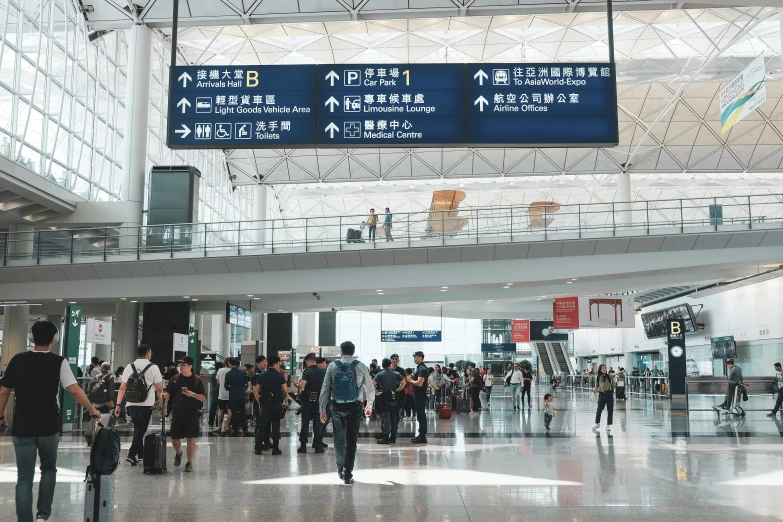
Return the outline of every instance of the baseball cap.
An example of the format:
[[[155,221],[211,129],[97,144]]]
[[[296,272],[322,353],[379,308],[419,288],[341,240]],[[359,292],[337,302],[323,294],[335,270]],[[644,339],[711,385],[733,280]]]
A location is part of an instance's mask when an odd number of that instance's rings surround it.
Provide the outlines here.
[[[398,358],[399,360],[399,355],[395,353],[390,356],[390,359]]]
[[[424,353],[421,351],[417,351],[412,355],[415,357],[424,357]]]
[[[189,356],[184,356],[180,361],[181,364],[186,364],[192,366],[194,365],[194,360],[193,358]]]

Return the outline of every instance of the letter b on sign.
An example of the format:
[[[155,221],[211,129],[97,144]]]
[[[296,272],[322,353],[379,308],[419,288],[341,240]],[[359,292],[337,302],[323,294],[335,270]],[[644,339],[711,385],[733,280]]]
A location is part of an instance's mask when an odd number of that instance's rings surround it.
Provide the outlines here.
[[[247,74],[246,79],[246,86],[249,87],[254,87],[258,86],[258,72],[256,71],[246,71]]]
[[[681,331],[681,323],[677,321],[673,321],[671,324],[671,335],[680,335]]]

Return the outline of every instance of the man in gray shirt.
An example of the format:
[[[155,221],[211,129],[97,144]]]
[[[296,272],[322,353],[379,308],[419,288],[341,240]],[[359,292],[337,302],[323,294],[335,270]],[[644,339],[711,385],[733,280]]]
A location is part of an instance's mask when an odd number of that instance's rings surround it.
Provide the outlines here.
[[[714,408],[730,409],[732,405],[737,386],[742,382],[742,372],[740,367],[735,365],[733,360],[729,359],[726,364],[728,369],[728,380],[726,396],[724,403]]]
[[[333,435],[338,476],[348,485],[353,484],[353,471],[359,430],[362,418],[362,404],[366,401],[364,414],[370,417],[375,397],[374,385],[367,366],[353,357],[356,348],[351,341],[341,343],[341,359],[333,362],[328,366],[319,398],[321,423],[327,421],[327,408],[331,401],[333,425]]]

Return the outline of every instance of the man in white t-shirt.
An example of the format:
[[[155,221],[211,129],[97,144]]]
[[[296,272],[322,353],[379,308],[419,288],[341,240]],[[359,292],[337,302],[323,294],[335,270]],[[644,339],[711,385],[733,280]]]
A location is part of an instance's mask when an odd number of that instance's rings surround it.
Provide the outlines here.
[[[147,386],[146,398],[139,402],[127,401],[126,410],[134,425],[133,440],[126,461],[135,467],[139,462],[139,458],[143,458],[143,443],[145,434],[148,428],[152,413],[155,408],[155,395],[158,395],[158,406],[162,411],[164,403],[162,381],[162,376],[158,366],[150,362],[152,351],[148,345],[140,345],[137,351],[137,359],[126,367],[122,375],[122,383],[116,398],[115,414],[119,416],[120,406],[126,394],[128,379],[134,375],[134,366],[136,374],[141,374]]]
[[[506,385],[510,385],[512,390],[512,398],[513,410],[521,409],[520,403],[521,387],[523,380],[523,375],[520,366],[517,362],[512,369],[505,375]]]
[[[232,364],[233,359],[228,357],[225,361],[225,366],[217,371],[216,378],[219,390],[218,395],[218,406],[219,410],[218,417],[218,430],[221,434],[224,430],[223,417],[226,416],[226,425],[231,427],[231,422],[232,414],[229,408],[229,392],[225,387],[225,377],[226,375],[234,365]]]

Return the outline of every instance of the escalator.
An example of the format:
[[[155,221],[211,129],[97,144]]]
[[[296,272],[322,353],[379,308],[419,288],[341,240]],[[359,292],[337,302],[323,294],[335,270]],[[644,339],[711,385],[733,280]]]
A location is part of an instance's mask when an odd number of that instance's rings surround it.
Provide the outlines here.
[[[547,349],[546,343],[533,343],[534,349],[536,351],[536,355],[544,372],[546,376],[553,376],[553,369]]]
[[[573,369],[570,360],[566,351],[568,346],[564,343],[556,343],[558,342],[550,344],[551,349],[558,367],[559,367],[559,374],[564,374],[569,375],[573,374]]]

